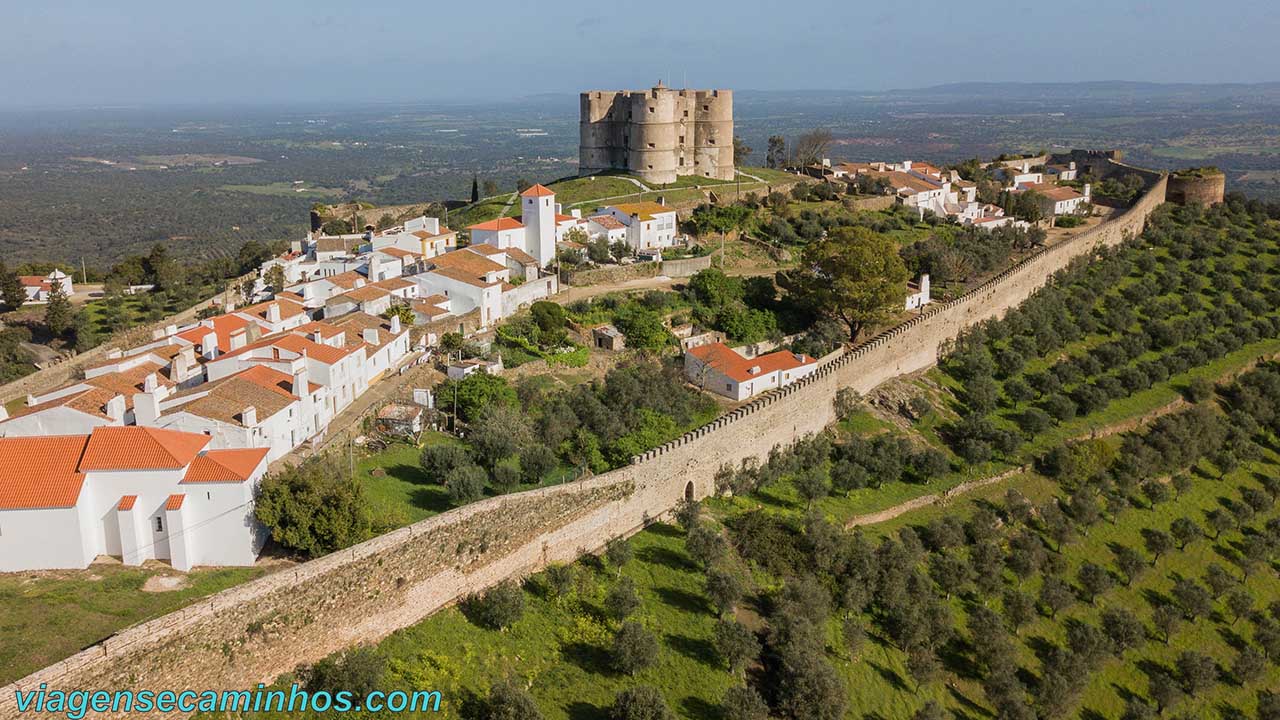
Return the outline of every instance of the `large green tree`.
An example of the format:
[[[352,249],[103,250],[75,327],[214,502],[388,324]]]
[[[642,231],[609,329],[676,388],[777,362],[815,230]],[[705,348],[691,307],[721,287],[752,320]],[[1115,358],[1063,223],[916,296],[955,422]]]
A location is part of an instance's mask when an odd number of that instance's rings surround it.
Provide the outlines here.
[[[9,269],[6,264],[0,261],[0,300],[5,310],[14,310],[23,305],[27,299],[26,292],[16,272]]]
[[[854,342],[866,327],[887,321],[897,311],[902,309],[906,294],[907,270],[898,252],[897,244],[890,238],[863,227],[846,227],[833,230],[827,237],[806,247],[800,269],[789,271],[780,275],[780,283],[815,310],[840,320],[848,330],[850,340]]]
[[[282,471],[263,480],[254,510],[256,518],[270,530],[272,539],[284,547],[312,557],[317,557],[365,540],[371,533],[371,515],[368,502],[359,484],[349,479],[346,470],[320,457]]]
[[[45,313],[45,323],[51,334],[55,336],[61,336],[70,326],[73,316],[73,312],[69,298],[60,283],[54,282],[48,295]]]

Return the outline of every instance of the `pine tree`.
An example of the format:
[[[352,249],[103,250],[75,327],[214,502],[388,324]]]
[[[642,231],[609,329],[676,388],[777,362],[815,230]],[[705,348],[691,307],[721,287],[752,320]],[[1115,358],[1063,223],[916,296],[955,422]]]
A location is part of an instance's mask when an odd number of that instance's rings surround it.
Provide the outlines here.
[[[51,334],[55,336],[60,336],[69,328],[72,318],[72,310],[69,299],[60,283],[54,282],[51,287],[48,297],[45,314],[45,323]]]
[[[471,202],[474,203],[478,202],[480,198],[478,178],[477,176],[473,176],[473,181],[471,191]]]
[[[25,303],[27,298],[26,292],[21,283],[16,272],[10,270],[5,263],[0,262],[0,302],[6,311],[16,309]]]

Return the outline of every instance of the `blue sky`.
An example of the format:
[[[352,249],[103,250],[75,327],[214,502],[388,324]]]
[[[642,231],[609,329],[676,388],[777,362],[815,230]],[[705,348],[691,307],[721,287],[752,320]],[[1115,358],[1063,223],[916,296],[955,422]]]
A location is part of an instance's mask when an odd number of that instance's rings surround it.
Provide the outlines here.
[[[807,2],[679,0],[564,2],[549,0],[370,0],[338,3],[325,0],[220,0],[213,2],[130,0],[0,0],[5,40],[0,47],[0,106],[135,104],[426,101],[647,86],[661,76],[695,85],[766,90],[795,88],[877,90],[969,81],[1141,80],[1163,82],[1256,82],[1280,80],[1280,57],[1273,40],[1280,34],[1280,10],[1273,0],[1061,0],[1057,2],[917,0],[913,3],[811,0]]]

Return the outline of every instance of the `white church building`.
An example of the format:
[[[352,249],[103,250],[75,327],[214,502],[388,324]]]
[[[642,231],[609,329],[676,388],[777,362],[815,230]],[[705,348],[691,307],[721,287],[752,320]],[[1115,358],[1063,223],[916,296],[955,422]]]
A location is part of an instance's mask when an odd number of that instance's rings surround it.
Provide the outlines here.
[[[555,260],[556,244],[561,234],[559,219],[566,217],[559,214],[554,191],[540,184],[535,184],[521,193],[521,219],[501,218],[468,227],[472,245],[485,244],[501,249],[515,248],[524,252],[536,259],[540,267],[545,267]]]
[[[254,564],[267,534],[253,516],[255,490],[267,466],[267,448],[208,450],[209,436],[156,428],[106,426],[94,428],[90,434],[0,438],[0,572],[46,569],[84,569],[100,555],[119,557],[125,565],[138,565],[147,560],[168,560],[175,569],[186,571],[195,566],[246,566]]]

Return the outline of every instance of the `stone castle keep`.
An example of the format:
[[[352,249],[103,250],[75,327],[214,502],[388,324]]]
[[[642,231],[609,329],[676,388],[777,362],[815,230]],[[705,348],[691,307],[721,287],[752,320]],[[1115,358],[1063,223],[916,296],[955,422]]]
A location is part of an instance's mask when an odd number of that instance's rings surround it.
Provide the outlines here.
[[[654,88],[642,91],[588,91],[580,95],[580,176],[611,170],[628,172],[654,184],[672,183],[680,176],[690,175],[725,180],[734,179],[733,139],[734,135],[732,91],[671,89],[659,82]]]

